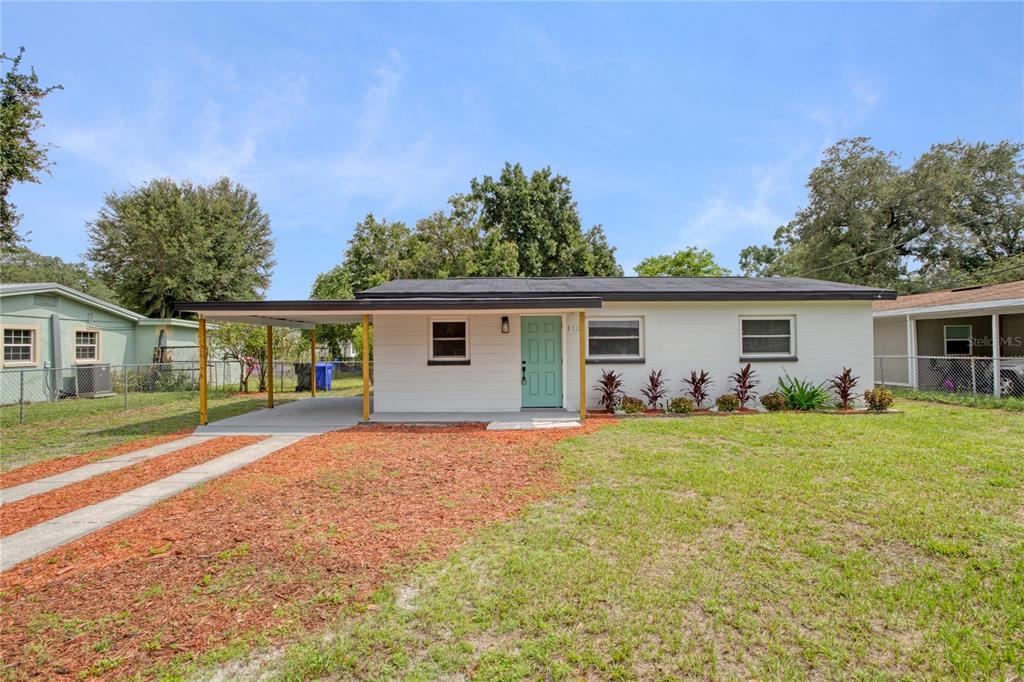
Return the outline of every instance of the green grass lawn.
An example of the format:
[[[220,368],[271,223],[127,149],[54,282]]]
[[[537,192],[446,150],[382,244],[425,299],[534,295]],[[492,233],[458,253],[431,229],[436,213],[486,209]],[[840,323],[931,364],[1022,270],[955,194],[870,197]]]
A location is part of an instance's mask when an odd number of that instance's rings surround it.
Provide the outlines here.
[[[108,398],[68,400],[36,403],[25,406],[25,422],[20,425],[18,405],[0,407],[0,470],[6,471],[34,462],[107,448],[129,440],[170,433],[198,426],[198,395],[193,392],[129,393],[129,409],[124,408],[123,394]],[[230,392],[211,392],[209,400],[209,418],[211,422],[265,407],[265,397],[235,395]],[[339,377],[334,380],[330,392],[319,391],[317,395],[354,396],[361,393],[361,378]],[[275,400],[279,404],[308,394],[285,390],[275,393]]]
[[[1014,397],[997,397],[986,395],[975,395],[967,393],[956,393],[944,391],[925,391],[902,387],[889,387],[896,396],[913,400],[937,402],[947,404],[968,406],[993,409],[1000,409],[1016,411],[1024,411],[1024,398]]]
[[[900,401],[901,414],[846,416],[796,413],[671,420],[629,420],[562,444],[571,491],[531,508],[522,518],[485,530],[447,560],[424,565],[377,594],[373,604],[350,606],[329,638],[318,632],[286,650],[273,671],[277,678],[472,679],[882,678],[967,677],[990,679],[1022,676],[1024,667],[1024,415]]]

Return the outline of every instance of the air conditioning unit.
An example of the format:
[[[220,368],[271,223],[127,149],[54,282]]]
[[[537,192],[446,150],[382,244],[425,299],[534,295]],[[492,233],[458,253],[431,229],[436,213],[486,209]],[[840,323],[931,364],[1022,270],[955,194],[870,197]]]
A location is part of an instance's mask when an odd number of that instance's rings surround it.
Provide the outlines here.
[[[111,369],[109,364],[92,364],[76,366],[78,395],[86,397],[104,397],[113,396]]]

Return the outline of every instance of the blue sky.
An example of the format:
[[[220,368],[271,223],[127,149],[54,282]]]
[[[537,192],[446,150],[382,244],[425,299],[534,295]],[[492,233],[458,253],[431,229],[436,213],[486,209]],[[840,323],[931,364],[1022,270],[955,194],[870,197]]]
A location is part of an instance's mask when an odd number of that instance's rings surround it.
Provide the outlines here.
[[[257,192],[271,218],[277,245],[271,297],[305,299],[315,274],[337,264],[355,222],[368,212],[409,223],[445,205],[447,196],[467,189],[471,177],[498,173],[504,161],[519,161],[529,169],[547,165],[570,177],[585,225],[602,223],[627,272],[643,257],[692,244],[712,249],[724,265],[735,269],[740,248],[764,241],[805,202],[804,181],[825,147],[840,138],[864,134],[908,163],[932,144],[962,137],[969,140],[1024,139],[1024,4],[384,4],[69,4],[4,2],[1,39],[5,52],[24,44],[44,82],[64,84],[45,104],[46,127],[39,137],[55,145],[53,176],[13,192],[36,251],[76,260],[88,246],[84,224],[97,214],[104,195],[162,176],[206,182],[226,174]]]

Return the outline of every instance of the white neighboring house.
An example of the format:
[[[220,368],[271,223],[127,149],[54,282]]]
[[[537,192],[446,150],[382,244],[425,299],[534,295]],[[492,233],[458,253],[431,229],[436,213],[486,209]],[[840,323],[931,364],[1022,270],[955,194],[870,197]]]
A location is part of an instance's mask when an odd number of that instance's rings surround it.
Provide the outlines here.
[[[875,381],[927,390],[1020,396],[1024,396],[1024,280],[991,285],[977,286],[900,296],[894,299],[876,301],[873,306],[874,329]]]
[[[662,369],[674,396],[683,393],[682,379],[692,370],[709,370],[714,381],[713,396],[731,390],[728,376],[750,361],[758,373],[761,393],[771,391],[784,373],[822,383],[849,366],[867,388],[873,384],[872,341],[872,301],[896,298],[893,291],[803,278],[578,277],[574,278],[461,278],[426,280],[398,280],[357,293],[353,301],[269,301],[182,303],[177,308],[212,320],[307,328],[320,324],[373,321],[373,410],[380,414],[428,412],[517,412],[538,407],[580,411],[581,386],[589,409],[597,408],[596,382],[605,368],[622,372],[626,393],[637,396],[649,372]]]

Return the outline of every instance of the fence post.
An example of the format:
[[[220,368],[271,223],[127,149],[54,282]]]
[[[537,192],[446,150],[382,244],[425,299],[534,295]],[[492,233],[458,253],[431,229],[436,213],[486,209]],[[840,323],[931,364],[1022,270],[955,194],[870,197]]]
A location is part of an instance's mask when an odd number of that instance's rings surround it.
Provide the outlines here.
[[[19,424],[24,423],[24,380],[25,372],[23,369],[20,373],[20,381],[19,404]]]
[[[74,383],[75,391],[75,399],[79,398],[80,394],[79,379],[79,373],[76,367],[74,373],[74,377],[75,385]]]
[[[972,394],[973,398],[972,399],[975,405],[977,402],[977,395],[976,372],[976,358],[972,357],[969,358],[971,370]]]
[[[123,380],[124,402],[124,409],[127,410],[128,408],[128,366],[123,364]]]

